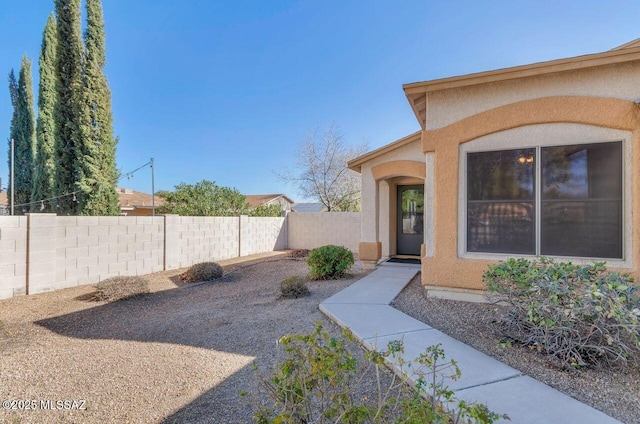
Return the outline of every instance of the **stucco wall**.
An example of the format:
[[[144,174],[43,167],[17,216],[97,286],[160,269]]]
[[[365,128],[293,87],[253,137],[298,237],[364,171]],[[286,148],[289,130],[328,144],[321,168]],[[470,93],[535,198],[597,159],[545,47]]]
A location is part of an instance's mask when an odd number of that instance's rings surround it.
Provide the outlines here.
[[[640,87],[640,62],[630,62],[600,67],[518,79],[459,88],[428,93],[427,129],[440,128],[483,111],[525,100],[553,96],[581,96],[608,97],[635,101],[638,97],[638,87]]]
[[[288,215],[288,247],[291,249],[311,249],[325,245],[332,244],[346,247],[353,252],[357,253],[360,240],[360,213],[354,212],[334,212],[300,213],[293,212]]]
[[[640,97],[640,63],[630,63],[545,76],[475,86],[430,93],[427,120],[428,129],[423,132],[423,148],[434,160],[434,176],[426,180],[426,191],[433,193],[433,222],[426,220],[427,232],[433,234],[433,256],[423,258],[423,285],[476,289],[482,288],[481,277],[488,264],[512,255],[467,254],[465,242],[465,180],[463,154],[470,150],[492,150],[509,148],[513,146],[529,147],[590,142],[623,140],[624,162],[624,259],[620,261],[609,261],[611,268],[633,273],[637,278],[640,253],[633,241],[638,239],[640,226],[634,216],[640,216],[640,193],[638,188],[640,155],[638,130],[640,126],[637,105],[632,102]],[[562,258],[577,261],[583,261],[577,258]]]
[[[361,164],[362,184],[362,219],[361,238],[363,242],[381,242],[381,255],[385,257],[395,254],[395,228],[396,188],[397,184],[421,184],[425,174],[425,157],[422,151],[422,142],[417,140]]]

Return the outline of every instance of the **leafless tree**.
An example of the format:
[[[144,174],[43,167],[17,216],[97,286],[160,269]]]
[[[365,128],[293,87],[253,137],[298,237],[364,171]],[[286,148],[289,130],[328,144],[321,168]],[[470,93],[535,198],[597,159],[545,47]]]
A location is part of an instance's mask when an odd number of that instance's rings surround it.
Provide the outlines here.
[[[345,144],[342,134],[336,126],[330,125],[322,132],[316,130],[308,134],[301,142],[298,149],[296,167],[278,175],[281,179],[297,186],[298,193],[303,197],[316,199],[324,205],[328,211],[359,211],[361,192],[361,181],[360,174],[347,167],[347,162],[365,153],[368,149],[368,145],[349,146]]]

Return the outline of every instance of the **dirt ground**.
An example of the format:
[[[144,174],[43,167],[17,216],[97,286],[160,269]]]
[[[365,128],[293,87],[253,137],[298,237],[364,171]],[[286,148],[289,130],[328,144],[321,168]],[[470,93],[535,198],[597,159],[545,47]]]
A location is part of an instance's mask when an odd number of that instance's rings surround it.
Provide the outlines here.
[[[253,408],[248,400],[239,396],[242,391],[254,392],[257,386],[256,376],[251,366],[254,360],[263,369],[273,365],[278,354],[277,340],[286,333],[309,333],[317,320],[323,322],[327,330],[339,335],[339,330],[320,313],[317,307],[320,302],[364,275],[361,270],[348,279],[309,283],[311,295],[302,299],[279,299],[279,282],[288,276],[307,275],[307,266],[303,261],[290,259],[257,263],[237,270],[216,281],[198,285],[185,285],[176,278],[183,270],[166,271],[150,275],[153,294],[113,303],[87,301],[93,286],[85,286],[0,301],[0,401],[13,401],[10,406],[18,409],[0,410],[0,423],[102,423],[113,422],[130,423],[173,422],[246,423],[252,421]]]

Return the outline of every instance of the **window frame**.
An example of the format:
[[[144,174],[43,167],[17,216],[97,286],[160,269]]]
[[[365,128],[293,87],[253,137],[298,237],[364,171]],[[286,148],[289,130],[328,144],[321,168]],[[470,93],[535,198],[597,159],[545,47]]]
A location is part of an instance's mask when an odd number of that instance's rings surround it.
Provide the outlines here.
[[[502,260],[511,257],[523,257],[536,258],[540,257],[541,216],[541,193],[542,187],[541,160],[542,148],[546,147],[596,144],[621,142],[621,176],[622,184],[621,207],[621,230],[622,258],[583,257],[548,255],[546,256],[563,260],[570,260],[576,263],[587,263],[595,261],[606,261],[610,266],[624,268],[633,268],[632,244],[633,223],[630,222],[632,203],[629,180],[631,176],[631,157],[632,135],[630,131],[588,126],[580,124],[542,124],[534,126],[520,127],[484,136],[459,145],[458,218],[458,257],[465,259]],[[535,201],[536,214],[535,237],[535,254],[476,252],[467,250],[467,163],[468,153],[522,149],[531,148],[536,150],[535,185],[536,194]]]

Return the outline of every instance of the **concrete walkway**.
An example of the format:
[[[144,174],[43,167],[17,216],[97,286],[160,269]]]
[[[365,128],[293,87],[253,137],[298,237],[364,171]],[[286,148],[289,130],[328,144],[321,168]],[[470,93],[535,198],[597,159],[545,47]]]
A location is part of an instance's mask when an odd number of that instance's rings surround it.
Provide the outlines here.
[[[320,310],[341,327],[348,327],[366,348],[372,349],[376,346],[385,348],[390,340],[404,340],[405,360],[412,361],[429,346],[441,343],[447,358],[456,360],[463,376],[455,381],[448,380],[444,383],[456,392],[456,397],[465,401],[485,403],[493,411],[510,416],[512,423],[597,424],[620,423],[616,420],[494,359],[391,307],[390,303],[421,269],[419,265],[385,263],[370,274],[321,303]]]

